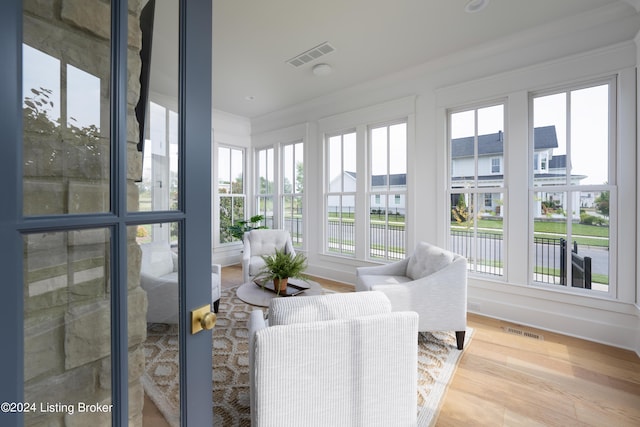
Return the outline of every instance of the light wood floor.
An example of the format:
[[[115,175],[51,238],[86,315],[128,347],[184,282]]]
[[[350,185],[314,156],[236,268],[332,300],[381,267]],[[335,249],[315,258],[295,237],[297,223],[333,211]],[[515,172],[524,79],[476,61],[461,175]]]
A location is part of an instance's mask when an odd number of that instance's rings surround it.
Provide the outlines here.
[[[471,342],[465,349],[441,407],[436,426],[590,426],[603,427],[640,426],[640,358],[633,352],[480,316],[469,314],[468,325],[475,330]],[[222,280],[224,288],[242,284],[242,274],[240,266],[223,267]],[[152,402],[145,400],[145,426],[162,426]],[[352,286],[323,279],[315,279],[327,288],[340,292],[354,291]]]

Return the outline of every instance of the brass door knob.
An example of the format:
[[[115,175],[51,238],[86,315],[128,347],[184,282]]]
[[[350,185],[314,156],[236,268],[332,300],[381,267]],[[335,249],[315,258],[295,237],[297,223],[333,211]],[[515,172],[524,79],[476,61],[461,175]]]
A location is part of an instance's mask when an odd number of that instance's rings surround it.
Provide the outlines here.
[[[217,319],[216,313],[211,312],[211,305],[209,304],[201,307],[191,312],[191,333],[194,334],[203,330],[211,330],[215,326]]]
[[[202,318],[200,320],[200,324],[202,328],[206,330],[210,330],[215,326],[217,319],[217,318],[216,314],[212,312],[207,312],[209,313],[204,314]]]

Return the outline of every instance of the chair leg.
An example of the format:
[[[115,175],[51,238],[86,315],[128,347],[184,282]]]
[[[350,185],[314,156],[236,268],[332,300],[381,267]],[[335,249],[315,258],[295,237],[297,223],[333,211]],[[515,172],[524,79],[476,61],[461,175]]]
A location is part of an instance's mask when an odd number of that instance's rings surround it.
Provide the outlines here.
[[[455,332],[456,336],[457,346],[458,350],[463,350],[465,334],[466,331],[462,330],[464,331],[457,331]]]

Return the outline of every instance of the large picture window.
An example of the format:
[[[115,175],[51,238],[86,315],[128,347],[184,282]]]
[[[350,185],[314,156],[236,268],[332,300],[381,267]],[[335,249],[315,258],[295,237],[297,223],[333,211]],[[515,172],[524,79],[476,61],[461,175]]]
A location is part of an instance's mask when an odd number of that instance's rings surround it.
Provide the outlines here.
[[[480,274],[504,276],[505,260],[504,236],[505,200],[505,175],[501,169],[505,153],[504,112],[504,104],[497,104],[461,111],[453,111],[448,114],[449,122],[449,189],[450,199],[449,212],[450,218],[449,229],[451,250],[467,258],[470,271]]]
[[[389,125],[370,127],[369,132],[370,171],[369,182],[369,257],[373,259],[394,260],[403,259],[406,252],[406,237],[405,227],[407,192],[407,122],[402,122]]]
[[[229,231],[229,227],[238,221],[245,219],[245,205],[244,170],[244,151],[241,149],[226,147],[218,147],[218,183],[220,243],[228,243],[236,240]]]
[[[532,161],[530,200],[532,216],[532,269],[534,282],[605,292],[609,292],[611,259],[610,226],[615,216],[615,204],[609,202],[616,196],[615,175],[612,161],[614,150],[611,132],[614,114],[614,81],[605,81],[594,85],[582,86],[554,92],[532,94],[531,105],[533,116],[533,142],[530,150]]]

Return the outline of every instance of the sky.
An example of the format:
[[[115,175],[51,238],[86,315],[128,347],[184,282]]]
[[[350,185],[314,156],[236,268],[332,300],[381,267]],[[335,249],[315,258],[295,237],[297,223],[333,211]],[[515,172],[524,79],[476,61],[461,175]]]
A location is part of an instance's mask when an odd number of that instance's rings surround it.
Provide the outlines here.
[[[95,125],[99,130],[101,126],[100,119],[100,79],[82,70],[67,64],[66,69],[66,108],[65,115],[68,123],[78,127],[86,127]],[[49,55],[23,44],[23,97],[33,97],[32,89],[40,90],[44,88],[53,91],[49,98],[54,105],[46,110],[51,121],[57,121],[61,115],[61,86],[62,88],[60,61]]]

